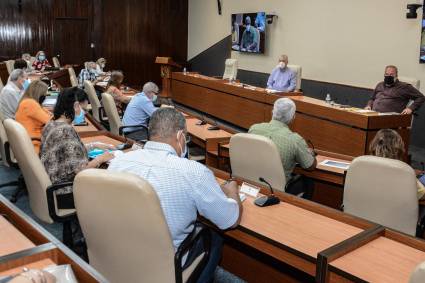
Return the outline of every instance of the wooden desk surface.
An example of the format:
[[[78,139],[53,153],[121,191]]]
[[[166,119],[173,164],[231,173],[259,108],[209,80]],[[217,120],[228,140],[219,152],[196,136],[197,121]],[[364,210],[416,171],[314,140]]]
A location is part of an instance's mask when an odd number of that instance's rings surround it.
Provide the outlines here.
[[[95,127],[93,123],[88,119],[86,119],[86,122],[89,124],[86,126],[73,126],[77,133],[94,132],[99,131],[99,129]]]
[[[407,282],[411,273],[417,265],[425,260],[425,252],[413,248],[385,237],[380,237],[341,257],[330,263],[331,266],[342,270],[369,282],[380,282],[384,283],[395,282]],[[332,274],[331,279],[332,282]]]
[[[195,124],[201,120],[198,119],[191,118],[186,120],[188,133],[204,141],[211,139],[230,138],[233,134],[223,130],[208,130],[208,127],[212,126],[210,124],[202,125],[197,125]]]
[[[249,197],[243,202],[243,213],[240,226],[244,228],[268,238],[276,242],[297,250],[314,258],[316,258],[319,252],[353,236],[363,231],[362,229],[352,226],[302,208],[283,202],[274,206],[260,208],[253,203],[253,198]]]
[[[50,258],[46,258],[44,259],[20,266],[14,267],[8,270],[2,271],[0,272],[0,276],[9,276],[17,274],[21,272],[22,272],[23,268],[34,269],[43,269],[49,266],[56,265],[54,266],[58,265]]]
[[[26,237],[10,223],[2,216],[0,214],[0,257],[9,254],[35,247],[35,244]]]

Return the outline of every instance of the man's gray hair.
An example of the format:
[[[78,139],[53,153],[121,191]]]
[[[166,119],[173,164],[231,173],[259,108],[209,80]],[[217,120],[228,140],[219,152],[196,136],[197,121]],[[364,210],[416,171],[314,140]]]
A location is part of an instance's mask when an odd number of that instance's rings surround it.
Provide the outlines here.
[[[176,136],[177,132],[181,130],[185,130],[186,126],[186,121],[184,117],[180,112],[173,108],[160,108],[154,112],[150,119],[149,124],[149,136],[161,139],[166,139],[171,137]]]
[[[144,84],[142,92],[143,91],[146,95],[146,93],[151,92],[157,93],[159,92],[159,88],[158,87],[155,83],[151,82],[148,82]]]
[[[275,120],[279,121],[288,125],[293,119],[296,111],[296,106],[294,102],[291,99],[287,98],[281,98],[277,100],[276,100],[274,104],[273,113],[272,119]]]
[[[9,78],[9,81],[16,82],[19,78],[24,77],[25,77],[25,71],[21,69],[16,69],[12,71]]]

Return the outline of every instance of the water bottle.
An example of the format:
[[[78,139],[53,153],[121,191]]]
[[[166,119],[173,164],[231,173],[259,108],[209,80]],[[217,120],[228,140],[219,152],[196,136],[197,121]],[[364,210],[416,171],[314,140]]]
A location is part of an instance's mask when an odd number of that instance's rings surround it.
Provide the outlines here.
[[[188,74],[187,73],[186,67],[184,67],[183,70],[184,75]]]
[[[325,100],[327,104],[330,104],[332,100],[331,97],[332,96],[328,93],[326,96]]]

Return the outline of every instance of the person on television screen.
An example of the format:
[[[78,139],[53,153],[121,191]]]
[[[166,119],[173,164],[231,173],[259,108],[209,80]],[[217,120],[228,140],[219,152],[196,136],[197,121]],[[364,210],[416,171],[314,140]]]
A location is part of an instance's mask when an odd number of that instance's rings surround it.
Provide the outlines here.
[[[245,31],[243,32],[240,49],[241,47],[241,51],[256,52],[258,52],[257,48],[259,43],[258,40],[258,36],[257,34],[258,30],[254,27],[251,26],[251,19],[248,15],[245,19]]]
[[[291,92],[295,90],[296,86],[296,74],[292,70],[287,67],[288,63],[288,55],[280,55],[278,65],[273,69],[269,77],[267,84],[267,88],[278,91],[287,92]]]
[[[385,67],[384,81],[380,82],[376,87],[371,98],[368,102],[366,109],[381,112],[395,112],[403,114],[411,114],[419,108],[425,101],[424,95],[412,85],[398,80],[398,67],[391,65]],[[410,104],[411,100],[414,102]]]
[[[259,31],[265,31],[265,24],[266,20],[265,13],[263,12],[258,12],[255,21],[255,25]]]

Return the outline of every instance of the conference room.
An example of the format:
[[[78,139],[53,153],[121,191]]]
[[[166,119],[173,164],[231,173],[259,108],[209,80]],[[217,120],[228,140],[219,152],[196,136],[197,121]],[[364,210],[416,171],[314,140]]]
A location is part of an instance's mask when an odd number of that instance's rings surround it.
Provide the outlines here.
[[[353,1],[323,0],[319,1],[165,0],[152,1],[72,0],[3,1],[0,7],[0,282],[213,282],[217,283],[266,282],[425,282],[425,98],[424,94],[425,15],[422,1]]]

